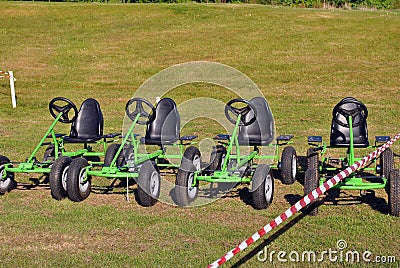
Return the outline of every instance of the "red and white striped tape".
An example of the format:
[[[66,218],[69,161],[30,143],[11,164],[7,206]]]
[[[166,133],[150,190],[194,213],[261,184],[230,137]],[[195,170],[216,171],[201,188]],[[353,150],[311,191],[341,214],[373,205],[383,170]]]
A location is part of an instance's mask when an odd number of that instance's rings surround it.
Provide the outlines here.
[[[6,72],[0,71],[0,78],[9,78],[10,76],[8,72]]]
[[[400,132],[395,137],[365,157],[345,169],[305,196],[276,218],[256,232],[252,236],[245,240],[236,247],[224,255],[219,259],[209,265],[208,268],[218,267],[249,246],[273,229],[296,213],[309,204],[314,200],[345,178],[355,171],[364,166],[373,159],[378,157],[381,153],[392,145],[396,141],[400,138]]]

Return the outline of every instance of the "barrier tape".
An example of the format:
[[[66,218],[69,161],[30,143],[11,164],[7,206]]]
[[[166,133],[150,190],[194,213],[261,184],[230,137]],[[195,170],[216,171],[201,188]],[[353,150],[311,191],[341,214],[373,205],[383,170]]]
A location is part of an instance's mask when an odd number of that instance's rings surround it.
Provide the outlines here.
[[[0,71],[0,78],[10,78],[11,76],[10,72],[12,71],[7,72],[3,71]],[[15,78],[14,79],[15,81]]]
[[[0,71],[0,78],[10,78],[10,77],[9,73],[3,72]]]
[[[236,247],[224,255],[219,259],[209,265],[208,268],[218,267],[252,244],[260,238],[266,234],[286,220],[299,211],[339,182],[354,172],[358,169],[364,166],[373,159],[378,157],[381,153],[392,145],[396,141],[400,138],[400,132],[395,137],[371,153],[347,168],[328,180],[305,196],[280,215],[273,220],[251,236],[245,240]]]

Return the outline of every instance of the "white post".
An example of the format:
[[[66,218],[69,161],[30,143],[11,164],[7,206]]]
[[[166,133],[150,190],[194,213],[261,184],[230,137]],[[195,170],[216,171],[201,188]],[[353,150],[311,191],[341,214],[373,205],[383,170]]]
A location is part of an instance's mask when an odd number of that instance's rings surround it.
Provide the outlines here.
[[[15,79],[13,75],[13,71],[9,71],[10,86],[11,91],[12,103],[13,108],[16,108],[16,97],[14,83]]]

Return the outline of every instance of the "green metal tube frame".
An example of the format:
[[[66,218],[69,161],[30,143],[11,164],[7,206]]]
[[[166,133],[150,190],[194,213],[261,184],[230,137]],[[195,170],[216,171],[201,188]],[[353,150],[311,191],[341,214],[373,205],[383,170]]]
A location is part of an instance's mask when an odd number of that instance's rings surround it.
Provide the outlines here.
[[[103,152],[98,152],[92,151],[92,147],[88,146],[83,149],[77,150],[79,151],[69,152],[65,151],[64,146],[64,142],[62,136],[58,138],[54,131],[55,126],[63,114],[64,113],[59,113],[50,126],[38,144],[32,152],[25,162],[20,162],[17,167],[12,167],[13,163],[5,164],[3,175],[2,179],[6,178],[7,173],[42,173],[46,174],[51,172],[51,166],[53,162],[49,160],[42,162],[37,162],[35,157],[37,153],[42,146],[46,144],[54,144],[55,154],[55,160],[59,157],[60,151],[62,156],[74,157],[85,156],[104,156],[106,150],[107,144],[107,140],[96,142],[103,145]],[[51,137],[51,141],[45,143],[45,141]],[[102,162],[93,162],[99,164]]]
[[[322,157],[321,161],[321,165],[319,165],[319,172],[324,175],[320,176],[319,183],[321,186],[328,178],[327,173],[331,172],[335,172],[337,173],[349,166],[362,159],[355,157],[354,138],[353,133],[352,118],[351,115],[348,119],[349,127],[350,138],[349,147],[347,148],[346,157],[339,158],[341,164],[341,168],[331,167],[325,167],[331,158],[323,156],[327,153],[327,149],[332,148],[338,148],[334,147],[328,146],[324,143],[320,154]],[[347,190],[367,190],[382,189],[386,187],[387,183],[387,179],[383,177],[379,176],[375,176],[372,178],[381,178],[383,182],[366,182],[362,181],[367,177],[356,176],[361,172],[376,171],[377,169],[377,163],[376,158],[372,163],[367,166],[360,169],[356,172],[351,174],[332,188]],[[369,146],[366,148],[375,148],[378,146],[374,145],[375,146]],[[347,165],[343,165],[344,162]],[[369,166],[373,165],[373,167]]]
[[[151,153],[147,154],[142,154],[138,153],[140,142],[136,137],[136,136],[133,132],[139,118],[140,118],[140,114],[137,114],[126,134],[110,165],[111,166],[102,166],[101,169],[93,169],[94,165],[90,165],[86,167],[86,173],[85,180],[90,176],[102,177],[111,178],[137,178],[139,175],[137,168],[143,163],[148,160],[163,159],[181,159],[183,155],[185,144],[181,140],[179,144],[172,144],[167,146],[179,146],[180,155],[170,154],[166,154],[166,149],[163,147]],[[133,145],[133,152],[134,156],[133,163],[119,167],[117,165],[117,160],[119,155],[123,150],[125,145],[129,143],[129,137],[131,140],[130,144]],[[173,164],[156,164],[160,167],[173,168],[179,168],[179,165]],[[194,144],[192,141],[188,144]]]
[[[259,154],[259,149],[255,145],[253,150],[250,154],[246,155],[241,154],[237,135],[240,121],[242,116],[239,114],[234,128],[231,136],[229,140],[225,145],[228,145],[225,158],[220,171],[216,171],[211,175],[201,175],[202,171],[194,172],[194,176],[192,186],[195,187],[199,181],[211,182],[238,183],[249,183],[252,181],[252,177],[245,177],[234,174],[234,172],[248,163],[258,159],[272,159],[276,163],[279,158],[279,148],[282,144],[277,143],[268,145],[276,147],[275,154],[272,156],[264,156]],[[228,170],[228,165],[231,159],[239,159],[237,166]],[[236,148],[236,155],[231,154],[234,145]],[[272,164],[274,165],[270,165],[271,168],[278,168],[278,165]],[[284,144],[290,144],[293,143],[289,141]]]

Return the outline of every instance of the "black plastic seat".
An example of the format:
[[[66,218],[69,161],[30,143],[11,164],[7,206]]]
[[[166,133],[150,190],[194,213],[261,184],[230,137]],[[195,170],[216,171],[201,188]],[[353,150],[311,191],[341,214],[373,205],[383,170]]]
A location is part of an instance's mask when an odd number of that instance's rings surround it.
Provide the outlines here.
[[[273,141],[274,137],[274,121],[272,113],[268,104],[265,98],[259,97],[254,98],[249,101],[256,107],[257,116],[255,121],[249,125],[245,126],[240,126],[239,128],[238,141],[240,145],[245,145],[258,146],[269,145]],[[253,116],[253,112],[251,111],[245,115],[245,119],[250,120]]]
[[[152,114],[150,114],[149,119],[146,130],[146,134],[144,138],[144,143],[151,145],[163,145],[172,144],[179,140],[180,136],[180,116],[176,104],[172,99],[168,98],[162,98],[158,103]]]
[[[332,114],[332,121],[330,139],[330,145],[334,147],[346,147],[350,146],[350,129],[348,121],[351,116],[352,119],[353,139],[353,143],[354,147],[369,147],[367,124],[366,120],[368,115],[368,111],[365,105],[361,102],[354,98],[350,97],[346,97],[339,102],[334,108]]]
[[[64,142],[75,143],[92,143],[97,141],[103,138],[103,126],[104,122],[103,115],[100,108],[98,101],[92,98],[90,98],[85,100],[82,104],[80,108],[76,119],[72,123],[71,128],[70,135],[64,137]]]

